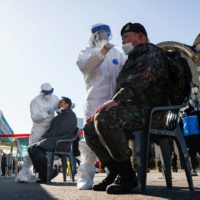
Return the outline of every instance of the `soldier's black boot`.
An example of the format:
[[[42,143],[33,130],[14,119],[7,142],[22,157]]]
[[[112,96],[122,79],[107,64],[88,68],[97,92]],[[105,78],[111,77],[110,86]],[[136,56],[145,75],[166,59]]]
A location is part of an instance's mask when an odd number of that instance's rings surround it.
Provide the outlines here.
[[[130,160],[126,161],[120,162],[115,162],[117,163],[118,171],[118,176],[116,179],[112,184],[107,187],[106,192],[109,194],[125,194],[130,192],[133,188],[137,187],[138,183],[137,182],[137,178],[135,172],[134,172],[132,167],[131,162]]]
[[[110,173],[107,176],[102,182],[98,184],[94,184],[92,188],[93,190],[98,191],[106,191],[107,186],[113,183],[114,179],[115,180],[117,176],[117,165],[116,167],[115,163],[113,159],[112,161],[104,163],[102,164],[108,168]]]

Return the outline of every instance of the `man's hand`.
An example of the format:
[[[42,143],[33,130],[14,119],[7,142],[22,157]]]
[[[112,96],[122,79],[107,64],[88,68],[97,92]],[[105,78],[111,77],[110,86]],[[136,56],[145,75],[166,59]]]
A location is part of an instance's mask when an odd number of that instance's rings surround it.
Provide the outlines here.
[[[119,103],[115,102],[117,101],[111,100],[106,102],[98,108],[95,113],[95,114],[99,113],[103,110],[107,111],[113,107],[115,107],[119,105]],[[93,116],[92,116],[85,121],[87,122],[93,121],[95,115]]]
[[[107,111],[113,107],[115,107],[119,105],[119,103],[115,102],[117,101],[111,100],[106,102],[98,108],[95,113],[95,114],[99,113],[103,110]]]
[[[38,142],[39,142],[45,139],[46,138],[39,138]]]

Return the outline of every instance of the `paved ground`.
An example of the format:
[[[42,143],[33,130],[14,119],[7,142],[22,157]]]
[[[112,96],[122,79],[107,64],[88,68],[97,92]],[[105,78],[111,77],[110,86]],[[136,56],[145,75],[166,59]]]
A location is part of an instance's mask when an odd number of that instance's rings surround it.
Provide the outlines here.
[[[14,177],[0,177],[0,200],[115,200],[151,200],[165,199],[174,200],[200,200],[200,171],[198,172],[199,176],[193,178],[194,185],[196,192],[190,192],[188,188],[184,171],[180,170],[176,173],[173,173],[173,189],[166,189],[165,179],[162,178],[162,174],[155,170],[151,170],[147,177],[147,189],[145,193],[141,194],[137,193],[137,190],[132,190],[130,194],[124,195],[109,195],[104,192],[97,192],[90,190],[78,190],[76,186],[76,182],[72,183],[69,177],[66,183],[62,182],[62,174],[56,177],[50,185],[40,184],[35,184],[35,178],[33,175],[31,183],[17,183],[14,181]],[[96,174],[94,181],[96,183],[101,181],[105,176],[105,174]],[[160,178],[162,179],[156,179],[156,177]]]

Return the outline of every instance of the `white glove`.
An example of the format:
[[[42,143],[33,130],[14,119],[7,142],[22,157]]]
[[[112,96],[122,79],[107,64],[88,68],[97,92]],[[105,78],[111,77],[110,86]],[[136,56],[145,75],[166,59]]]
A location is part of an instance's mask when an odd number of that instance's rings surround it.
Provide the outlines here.
[[[100,52],[104,55],[106,55],[109,51],[112,47],[113,48],[114,45],[109,43],[108,41],[107,43],[106,43],[101,47]]]
[[[50,114],[54,113],[54,109],[53,108],[49,108],[47,111],[48,114]]]

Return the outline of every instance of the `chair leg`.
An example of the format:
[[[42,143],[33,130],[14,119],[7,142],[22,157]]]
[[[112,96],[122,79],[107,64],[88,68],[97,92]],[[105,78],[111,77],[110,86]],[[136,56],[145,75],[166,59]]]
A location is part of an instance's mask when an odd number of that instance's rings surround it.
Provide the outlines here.
[[[46,152],[47,156],[47,184],[51,182],[52,171],[53,167],[54,153],[55,152],[50,152],[48,151]]]
[[[146,184],[147,170],[148,152],[149,142],[149,138],[148,133],[145,133],[145,131],[136,131],[135,133],[134,131],[135,139],[136,156],[137,160],[137,171],[138,185],[138,189],[141,191],[145,191],[146,189]]]
[[[67,160],[65,155],[62,155],[61,159],[62,163],[63,175],[63,181],[66,182],[66,177],[67,163],[66,165]]]
[[[74,171],[75,163],[73,154],[71,150],[70,150],[68,154],[68,155],[70,162],[70,167],[72,178],[72,182],[75,182],[74,175],[75,177]]]
[[[162,168],[164,172],[165,177],[167,186],[167,188],[172,188],[172,182],[171,165],[170,161],[171,159],[169,147],[169,144],[168,139],[162,139],[158,141],[160,142],[159,143],[161,151],[160,158],[161,156],[161,161],[163,165]]]
[[[190,190],[190,191],[194,191],[193,182],[190,169],[190,165],[188,152],[184,137],[181,131],[179,126],[178,126],[176,131],[177,135],[176,133],[177,141],[176,139],[177,146],[179,150],[179,153],[182,154],[184,166],[185,166],[185,171],[188,183]]]

